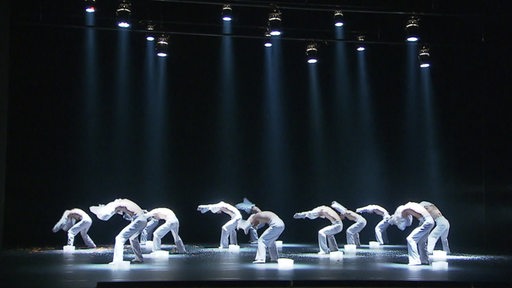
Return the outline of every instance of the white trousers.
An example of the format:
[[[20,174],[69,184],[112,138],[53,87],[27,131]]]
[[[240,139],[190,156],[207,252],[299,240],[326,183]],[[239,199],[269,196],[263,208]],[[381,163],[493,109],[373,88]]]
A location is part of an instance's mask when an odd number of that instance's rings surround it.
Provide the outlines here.
[[[258,240],[258,245],[255,260],[260,261],[266,261],[266,250],[268,249],[271,261],[277,261],[278,257],[278,253],[277,248],[275,242],[279,237],[285,228],[284,222],[280,220],[275,223],[267,228],[261,235]]]
[[[430,233],[428,239],[428,244],[427,249],[429,254],[432,254],[436,244],[440,237],[441,239],[443,251],[449,254],[450,250],[448,241],[448,237],[450,226],[449,222],[443,215],[435,219],[436,226]]]
[[[123,261],[124,243],[129,239],[132,250],[135,255],[135,260],[141,261],[143,260],[140,245],[138,238],[139,235],[146,226],[147,220],[145,216],[141,213],[140,215],[135,215],[133,219],[130,224],[125,227],[115,238],[114,253],[113,261],[118,262]]]
[[[173,237],[177,249],[179,253],[186,253],[186,250],[182,240],[178,234],[179,230],[179,221],[171,222],[173,221],[167,221],[155,230],[159,223],[159,220],[153,218],[149,221],[147,225],[144,229],[141,234],[141,242],[146,242],[148,237],[148,236],[152,234],[153,245],[152,249],[155,251],[161,250],[161,241],[164,236],[170,231]]]
[[[259,238],[258,236],[257,229],[253,227],[250,227],[249,230],[249,239],[250,243],[254,243],[257,242],[258,238]]]
[[[67,232],[68,236],[68,240],[67,245],[73,246],[74,244],[74,239],[77,234],[80,233],[83,240],[86,246],[90,248],[95,248],[96,246],[92,239],[91,238],[88,234],[88,230],[89,230],[93,222],[87,219],[83,219],[77,223],[70,228]]]
[[[334,235],[342,231],[343,227],[342,222],[340,222],[325,227],[318,231],[318,239],[319,247],[320,251],[325,253],[327,254],[333,251],[338,251],[338,246]]]
[[[366,220],[364,221],[357,222],[351,225],[346,231],[347,244],[354,244],[358,246],[362,245],[361,244],[360,240],[359,233],[366,225]]]
[[[148,240],[152,240],[153,238],[153,231],[155,230],[159,223],[159,220],[152,218],[152,219],[148,221],[146,226],[143,230],[140,235],[140,242],[141,244],[145,244]]]
[[[237,234],[236,230],[238,222],[241,218],[232,218],[232,219],[223,225],[221,230],[220,247],[223,248],[228,248],[229,244],[238,245],[237,238]]]
[[[419,225],[411,232],[407,238],[409,264],[413,265],[428,264],[429,262],[428,260],[427,243],[428,236],[434,225],[434,221],[431,216],[427,216],[420,219]]]
[[[387,232],[386,231],[387,229],[390,225],[387,220],[383,219],[376,225],[375,229],[375,233],[376,239],[381,245],[383,244],[387,244],[388,242]]]

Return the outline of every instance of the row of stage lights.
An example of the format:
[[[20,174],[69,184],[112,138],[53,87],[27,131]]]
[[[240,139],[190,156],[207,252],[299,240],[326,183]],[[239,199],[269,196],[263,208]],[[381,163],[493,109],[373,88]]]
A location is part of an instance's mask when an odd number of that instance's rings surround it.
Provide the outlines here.
[[[269,13],[267,25],[267,29],[264,35],[264,46],[268,48],[272,47],[272,37],[280,36],[282,34],[281,23],[281,11],[276,7],[272,7],[272,11]],[[155,33],[155,25],[150,23],[146,27],[146,37],[147,41],[156,41],[156,52],[158,57],[167,57],[168,35],[162,34],[156,38]],[[121,0],[116,11],[117,25],[121,28],[129,28],[131,25],[130,21],[131,15],[131,3],[127,0]],[[420,40],[419,31],[419,18],[415,16],[411,16],[408,20],[405,26],[406,38],[406,42],[417,42]],[[308,63],[313,64],[318,62],[318,44],[313,41],[306,44],[306,58]],[[430,48],[426,45],[422,45],[418,54],[419,63],[421,68],[426,68],[430,66]],[[233,11],[231,5],[225,4],[222,9],[221,16],[223,21],[229,22],[233,20]],[[342,27],[344,24],[344,18],[341,10],[334,10],[333,15],[333,23],[335,27]],[[362,52],[366,50],[365,43],[365,35],[357,35],[356,48],[357,52]],[[96,13],[96,0],[85,0],[85,13]]]

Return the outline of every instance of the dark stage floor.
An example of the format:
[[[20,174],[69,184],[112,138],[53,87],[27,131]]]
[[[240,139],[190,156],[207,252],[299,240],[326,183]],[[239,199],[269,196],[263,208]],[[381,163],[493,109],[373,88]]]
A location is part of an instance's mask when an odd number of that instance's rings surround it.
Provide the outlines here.
[[[278,263],[252,264],[255,253],[256,245],[242,244],[238,253],[219,249],[214,245],[187,245],[188,254],[173,254],[173,245],[164,245],[163,248],[171,252],[168,257],[161,258],[146,254],[144,264],[131,264],[128,268],[109,265],[113,255],[111,246],[92,249],[78,249],[71,253],[65,253],[60,249],[49,249],[11,250],[3,251],[0,258],[2,287],[248,287],[430,287],[512,287],[512,256],[479,255],[456,253],[448,256],[445,262],[436,261],[427,266],[407,266],[407,250],[405,246],[388,245],[378,248],[370,248],[367,244],[360,247],[355,254],[344,253],[342,260],[331,259],[329,255],[318,255],[318,246],[311,244],[286,244],[282,247],[280,257],[294,260],[293,268],[283,268]],[[129,247],[125,246],[125,261],[132,258]]]

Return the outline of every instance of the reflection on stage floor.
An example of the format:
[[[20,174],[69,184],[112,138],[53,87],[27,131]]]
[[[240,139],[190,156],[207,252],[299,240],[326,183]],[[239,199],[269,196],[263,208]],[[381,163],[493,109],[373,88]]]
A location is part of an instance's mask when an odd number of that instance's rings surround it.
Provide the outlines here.
[[[291,267],[281,263],[252,264],[257,245],[242,244],[239,249],[219,249],[214,245],[187,245],[188,254],[176,254],[174,245],[163,245],[163,249],[171,253],[163,256],[145,253],[144,263],[119,266],[108,264],[113,258],[112,246],[99,247],[95,249],[77,249],[72,252],[63,252],[62,248],[43,248],[12,250],[3,251],[0,258],[1,268],[1,282],[9,287],[241,287],[245,286],[260,287],[455,287],[510,287],[512,280],[512,256],[483,255],[456,253],[443,257],[431,257],[431,265],[407,266],[407,247],[400,245],[386,245],[378,247],[362,246],[352,253],[340,246],[343,255],[318,255],[318,245],[308,244],[284,244],[280,249],[280,258],[290,259]],[[125,246],[125,260],[130,260],[132,256],[129,246]]]

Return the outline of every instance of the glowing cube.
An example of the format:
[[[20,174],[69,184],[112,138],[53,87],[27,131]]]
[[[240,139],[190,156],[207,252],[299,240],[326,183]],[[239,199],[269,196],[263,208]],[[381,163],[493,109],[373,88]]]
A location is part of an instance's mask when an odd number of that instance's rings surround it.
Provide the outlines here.
[[[434,261],[442,261],[446,260],[447,256],[447,253],[445,251],[439,250],[434,250],[433,253],[432,257]]]
[[[292,269],[294,264],[294,260],[293,259],[283,258],[279,258],[278,261],[278,268],[281,269]]]
[[[228,248],[229,253],[230,252],[234,252],[236,253],[240,252],[240,247],[241,246],[237,245],[230,244]]]
[[[444,261],[436,261],[432,262],[432,269],[435,270],[447,270],[448,268],[448,262]]]
[[[75,246],[67,245],[65,246],[63,246],[63,252],[66,253],[73,253],[75,250]]]
[[[380,243],[376,241],[370,241],[369,243],[369,247],[373,249],[378,248],[380,248]]]
[[[352,253],[352,254],[356,253],[357,249],[357,246],[354,244],[346,244],[345,246],[344,244],[344,249],[346,253]]]
[[[329,257],[330,259],[335,261],[339,261],[343,259],[343,252],[341,251],[332,251],[334,252],[330,252]]]
[[[169,251],[162,250],[158,250],[151,253],[150,254],[152,258],[167,259],[169,256]]]
[[[112,270],[129,270],[130,268],[130,262],[128,261],[112,261],[114,262],[110,262],[109,265],[110,266]]]

